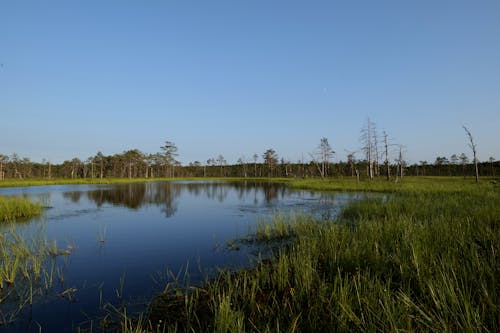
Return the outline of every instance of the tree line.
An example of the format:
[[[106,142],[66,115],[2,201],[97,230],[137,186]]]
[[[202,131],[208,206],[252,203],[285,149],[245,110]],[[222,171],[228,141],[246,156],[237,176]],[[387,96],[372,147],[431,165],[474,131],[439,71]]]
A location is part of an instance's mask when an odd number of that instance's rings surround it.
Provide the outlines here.
[[[333,161],[336,154],[326,137],[321,138],[317,148],[309,154],[307,160],[292,161],[280,157],[273,148],[266,149],[261,155],[255,154],[251,158],[242,157],[234,164],[228,164],[224,156],[220,154],[203,162],[196,161],[183,165],[177,160],[178,148],[174,142],[168,140],[160,147],[160,151],[152,154],[133,149],[111,155],[104,155],[101,151],[85,159],[75,158],[54,165],[50,161],[34,162],[27,157],[21,158],[15,153],[10,156],[0,153],[0,180],[8,179],[57,178],[82,179],[125,178],[221,177],[339,177],[373,178],[378,177],[397,180],[407,175],[416,176],[497,176],[500,172],[500,162],[491,157],[487,161],[479,162],[476,157],[476,146],[470,132],[465,128],[474,156],[471,161],[465,153],[453,154],[449,157],[439,156],[432,162],[422,161],[412,164],[406,163],[404,145],[393,143],[384,130],[380,136],[374,123],[368,118],[361,131],[361,147],[356,150],[346,150],[348,158],[344,161]]]

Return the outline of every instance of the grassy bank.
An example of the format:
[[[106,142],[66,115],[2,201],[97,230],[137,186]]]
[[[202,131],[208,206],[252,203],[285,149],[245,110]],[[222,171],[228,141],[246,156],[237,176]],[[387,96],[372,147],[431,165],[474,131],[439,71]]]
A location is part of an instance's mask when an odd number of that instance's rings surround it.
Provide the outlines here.
[[[80,185],[103,184],[117,184],[140,183],[150,182],[171,181],[225,181],[232,182],[236,181],[257,182],[278,182],[282,183],[289,182],[291,178],[249,178],[227,177],[184,177],[182,178],[179,177],[175,178],[102,178],[104,179],[96,178],[88,178],[68,179],[64,178],[52,179],[9,179],[0,181],[0,187],[22,187],[35,186],[58,185]]]
[[[335,223],[324,223],[307,216],[277,216],[267,225],[262,225],[253,236],[255,242],[262,244],[284,244],[270,260],[260,262],[256,269],[234,272],[222,272],[218,278],[207,282],[204,286],[182,293],[167,292],[155,299],[147,316],[136,322],[125,317],[122,323],[122,331],[140,330],[155,331],[271,332],[278,331],[301,332],[346,331],[434,331],[438,332],[477,331],[500,331],[500,196],[499,188],[489,181],[478,186],[467,184],[414,184],[400,189],[386,202],[382,199],[368,200],[353,204],[346,208]],[[311,184],[295,183],[291,186],[307,185],[315,189]]]
[[[57,185],[74,185],[97,184],[115,184],[130,183],[141,182],[154,181],[171,180],[171,178],[157,178],[153,179],[149,178],[102,178],[104,179],[96,178],[82,178],[74,179],[59,178],[55,179],[10,179],[4,180],[0,182],[0,187],[21,187],[34,186]]]
[[[176,178],[88,178],[68,179],[64,178],[52,179],[9,179],[0,181],[0,187],[19,187],[53,185],[105,184],[119,184],[164,181],[223,181],[262,182],[274,182],[288,184],[291,188],[302,189],[333,191],[366,191],[383,192],[406,191],[460,191],[485,186],[489,186],[492,182],[496,183],[500,183],[500,178],[484,177],[480,179],[480,183],[476,185],[472,178],[437,176],[435,177],[404,177],[402,181],[400,178],[397,182],[393,179],[388,183],[384,178],[377,178],[373,180],[362,179],[358,182],[355,178],[349,177],[344,177],[340,178],[336,177],[324,179],[318,178],[273,178],[263,177],[257,178],[227,177],[198,177]]]
[[[33,202],[26,198],[20,197],[8,197],[0,196],[0,222],[10,222],[15,221],[21,219],[27,219],[41,214],[43,210],[42,204]]]
[[[358,182],[355,178],[331,178],[323,180],[318,178],[306,179],[294,179],[288,182],[289,187],[300,189],[306,189],[324,191],[360,191],[383,192],[406,192],[421,193],[438,192],[442,193],[470,191],[474,191],[494,188],[496,186],[500,186],[500,179],[482,177],[477,185],[472,178],[465,179],[462,177],[442,177],[405,177],[397,182],[394,179],[389,182],[382,178],[377,178],[373,180],[364,179]]]

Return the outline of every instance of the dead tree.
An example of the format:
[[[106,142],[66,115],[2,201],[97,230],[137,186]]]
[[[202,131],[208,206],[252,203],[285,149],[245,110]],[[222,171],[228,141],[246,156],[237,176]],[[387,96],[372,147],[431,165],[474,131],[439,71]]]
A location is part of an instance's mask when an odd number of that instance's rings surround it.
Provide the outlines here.
[[[320,174],[322,178],[328,177],[329,163],[332,156],[335,152],[332,149],[326,137],[323,137],[320,142],[319,148],[319,152],[318,153],[320,157],[321,165]]]
[[[477,184],[479,178],[478,165],[477,155],[476,144],[473,139],[472,135],[468,129],[464,126],[463,127],[470,141],[469,146],[471,149],[473,153],[473,161],[475,169],[475,178]]]
[[[367,176],[372,180],[374,176],[374,146],[373,139],[374,135],[373,133],[374,123],[368,118],[365,126],[362,130],[361,140],[363,144],[362,150],[365,152],[367,164]]]
[[[399,148],[398,157],[396,160],[397,165],[396,176],[395,182],[398,182],[398,177],[400,177],[402,181],[402,179],[404,175],[404,170],[405,162],[403,158],[403,145],[398,145]]]
[[[390,173],[389,158],[388,147],[389,147],[388,143],[387,134],[384,130],[383,134],[384,138],[385,156],[385,162],[384,162],[386,169],[386,180],[389,181],[390,181]]]

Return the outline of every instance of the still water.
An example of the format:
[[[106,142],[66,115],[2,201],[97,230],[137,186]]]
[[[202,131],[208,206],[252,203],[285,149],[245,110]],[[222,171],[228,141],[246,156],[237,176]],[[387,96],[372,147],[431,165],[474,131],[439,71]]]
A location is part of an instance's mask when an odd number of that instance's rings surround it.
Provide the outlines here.
[[[268,217],[276,211],[312,213],[323,219],[332,218],[346,203],[363,198],[365,194],[347,193],[330,194],[291,190],[280,184],[239,182],[235,183],[194,181],[190,182],[163,182],[110,185],[69,185],[0,189],[0,195],[24,195],[42,202],[49,207],[42,218],[16,224],[15,229],[24,234],[42,233],[47,239],[56,241],[59,248],[70,248],[72,253],[57,258],[59,267],[57,283],[46,297],[38,297],[33,306],[27,306],[15,322],[6,326],[0,326],[0,331],[13,332],[51,332],[72,331],[97,325],[97,320],[106,314],[101,305],[108,303],[118,305],[126,303],[131,312],[145,310],[152,297],[163,289],[167,280],[167,272],[188,272],[191,283],[199,283],[220,268],[236,269],[247,266],[255,259],[256,248],[241,246],[236,250],[229,249],[227,245],[230,241],[248,236],[258,219]],[[71,299],[56,296],[68,288],[74,288]]]

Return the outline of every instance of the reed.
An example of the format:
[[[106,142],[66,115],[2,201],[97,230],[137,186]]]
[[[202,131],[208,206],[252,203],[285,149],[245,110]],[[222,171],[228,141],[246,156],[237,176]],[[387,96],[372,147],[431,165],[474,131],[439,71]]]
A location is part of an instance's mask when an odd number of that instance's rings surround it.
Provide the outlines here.
[[[63,254],[69,254],[69,250],[62,250],[58,249],[56,243],[47,241],[43,235],[43,230],[31,235],[25,235],[16,230],[15,226],[8,226],[3,228],[0,236],[0,327],[15,320],[25,306],[33,304],[35,299],[39,299],[47,296],[47,292],[53,288],[54,277],[57,275],[62,279],[62,273],[55,260],[55,256]]]
[[[39,216],[43,212],[43,208],[42,204],[33,202],[26,198],[20,197],[12,197],[0,196],[0,222],[11,222],[22,219],[27,219],[32,217]]]

